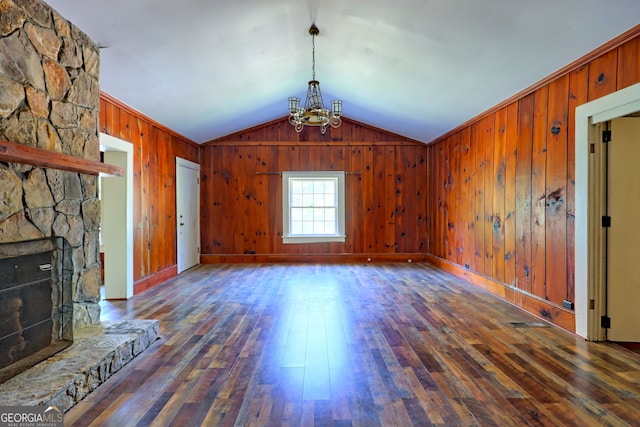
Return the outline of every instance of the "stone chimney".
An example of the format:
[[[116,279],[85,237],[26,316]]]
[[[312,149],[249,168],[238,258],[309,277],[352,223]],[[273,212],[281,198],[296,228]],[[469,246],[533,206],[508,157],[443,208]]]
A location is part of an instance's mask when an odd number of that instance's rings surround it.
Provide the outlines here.
[[[100,157],[98,125],[99,115],[99,49],[91,39],[41,0],[0,0],[0,139],[86,159],[99,161]],[[69,248],[72,267],[73,328],[100,322],[100,281],[99,244],[100,204],[98,197],[98,180],[96,176],[0,161],[0,244],[56,237],[63,238]]]

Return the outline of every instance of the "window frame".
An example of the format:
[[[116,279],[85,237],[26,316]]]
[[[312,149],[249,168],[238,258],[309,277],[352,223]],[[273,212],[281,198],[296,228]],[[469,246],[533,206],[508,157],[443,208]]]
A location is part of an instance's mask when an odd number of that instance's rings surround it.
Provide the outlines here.
[[[346,240],[345,227],[345,213],[346,209],[345,202],[345,171],[282,171],[283,205],[282,215],[283,219],[283,244],[337,242],[342,243]],[[336,234],[326,235],[299,234],[297,235],[291,234],[291,227],[290,214],[291,210],[290,201],[291,180],[311,180],[316,179],[320,180],[328,178],[336,180]]]

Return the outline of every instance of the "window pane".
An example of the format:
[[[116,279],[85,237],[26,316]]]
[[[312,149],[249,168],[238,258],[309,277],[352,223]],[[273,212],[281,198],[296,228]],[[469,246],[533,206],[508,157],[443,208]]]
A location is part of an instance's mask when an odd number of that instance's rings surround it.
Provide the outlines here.
[[[318,207],[324,206],[324,195],[322,194],[314,194],[313,201],[313,206]]]
[[[302,234],[303,232],[302,226],[302,222],[300,221],[292,221],[291,224],[291,234],[298,235]]]
[[[303,194],[302,197],[302,202],[301,206],[306,206],[304,207],[312,206],[313,204],[313,194]]]
[[[298,180],[292,180],[294,179],[290,180],[290,192],[291,194],[295,193],[299,193],[301,190],[301,182]]]
[[[334,208],[324,208],[324,219],[327,220],[335,220],[336,218],[336,209]]]
[[[313,234],[320,235],[325,234],[325,231],[324,222],[314,222],[314,230]]]
[[[297,194],[293,194],[291,198],[290,205],[293,206],[298,207],[303,206],[302,201],[303,203],[302,196],[303,195]]]
[[[314,187],[314,181],[307,180],[303,180],[305,181],[302,181],[302,192],[305,194],[311,194],[315,191],[313,191]]]
[[[304,221],[313,221],[314,219],[313,208],[303,208],[302,211],[302,218],[300,218]]]
[[[299,234],[314,234],[314,222],[312,221],[305,221],[303,222],[302,223],[302,232]]]
[[[303,209],[299,208],[292,208],[291,211],[291,221],[298,221],[302,220],[302,213]]]
[[[324,193],[331,194],[335,193],[335,181],[331,180],[333,181],[326,181],[324,185]]]
[[[333,194],[324,194],[324,206],[335,206],[335,195]]]
[[[314,215],[313,217],[314,221],[324,221],[325,217],[325,209],[323,208],[314,208],[313,211],[314,211]]]
[[[325,226],[325,234],[336,234],[336,232],[335,221],[326,221],[324,222]]]

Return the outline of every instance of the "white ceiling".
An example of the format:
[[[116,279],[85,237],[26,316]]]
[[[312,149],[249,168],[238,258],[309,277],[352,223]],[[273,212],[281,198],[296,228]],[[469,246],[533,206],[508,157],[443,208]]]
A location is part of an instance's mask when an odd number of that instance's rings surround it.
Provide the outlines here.
[[[428,142],[550,74],[625,31],[640,23],[640,0],[352,0],[48,0],[49,4],[105,48],[101,50],[101,90],[166,126],[200,143],[287,115],[287,96],[304,98],[311,75],[311,39],[307,30],[314,21],[321,31],[316,40],[316,77],[321,83],[325,103],[334,98],[344,99],[343,112],[347,117],[415,139]]]

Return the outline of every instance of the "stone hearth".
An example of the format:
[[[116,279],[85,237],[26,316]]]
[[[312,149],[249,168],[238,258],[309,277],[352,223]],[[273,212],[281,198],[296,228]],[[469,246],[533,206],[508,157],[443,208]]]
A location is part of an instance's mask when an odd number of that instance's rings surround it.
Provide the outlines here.
[[[18,405],[29,406],[38,405],[57,406],[67,411],[158,339],[158,320],[133,320],[131,321],[103,322],[99,325],[91,325],[78,330],[72,346],[58,353],[30,369],[0,385],[0,401],[4,405]]]

